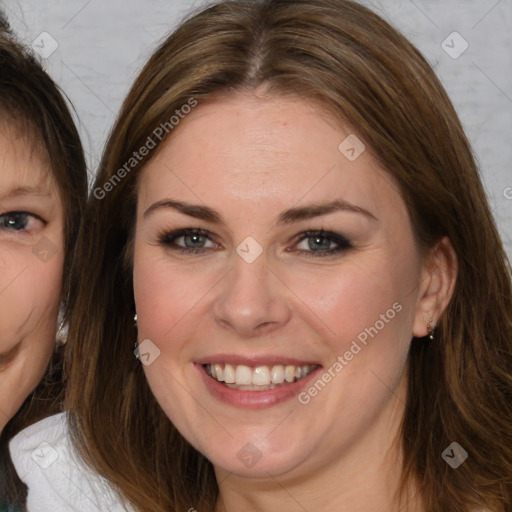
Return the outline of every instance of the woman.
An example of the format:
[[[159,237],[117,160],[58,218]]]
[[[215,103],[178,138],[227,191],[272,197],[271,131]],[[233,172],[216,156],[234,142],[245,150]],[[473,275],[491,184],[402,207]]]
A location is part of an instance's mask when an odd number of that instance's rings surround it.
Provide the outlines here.
[[[39,64],[15,42],[4,18],[0,16],[0,246],[1,261],[0,292],[0,314],[2,329],[0,344],[0,428],[1,436],[0,508],[5,507],[21,500],[19,482],[8,469],[7,441],[20,429],[57,410],[59,406],[58,356],[56,352],[56,329],[59,310],[65,302],[68,290],[63,281],[70,267],[71,255],[86,197],[87,187],[85,164],[78,134],[61,93]],[[55,355],[45,383],[34,391],[48,367],[54,351]]]
[[[365,8],[348,0],[277,0],[259,2],[227,1],[211,6],[182,24],[152,56],[129,93],[107,145],[88,209],[73,273],[72,319],[67,364],[70,376],[67,398],[74,442],[90,466],[109,481],[139,511],[327,510],[504,512],[512,507],[512,298],[510,270],[468,144],[454,109],[434,73],[415,48],[383,20]]]

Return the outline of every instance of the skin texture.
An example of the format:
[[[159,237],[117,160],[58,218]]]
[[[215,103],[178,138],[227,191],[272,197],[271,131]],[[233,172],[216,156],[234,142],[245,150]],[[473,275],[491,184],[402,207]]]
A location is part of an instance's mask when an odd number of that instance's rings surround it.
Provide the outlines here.
[[[352,130],[335,124],[321,109],[303,100],[240,94],[199,105],[181,124],[144,171],[140,181],[134,252],[134,291],[138,317],[139,341],[150,339],[161,353],[145,370],[151,389],[165,412],[189,442],[213,462],[221,491],[217,510],[305,510],[389,511],[399,472],[399,451],[394,443],[404,410],[406,376],[404,367],[412,336],[425,336],[430,316],[436,322],[451,298],[457,266],[449,242],[444,239],[428,257],[421,257],[416,246],[406,207],[392,178],[380,169],[368,149],[351,162],[337,148]],[[219,401],[207,389],[194,361],[220,354],[250,357],[291,357],[330,368],[364,329],[374,325],[397,302],[402,308],[308,404],[300,404],[296,397],[266,408],[246,409]],[[352,211],[340,211],[280,225],[275,221],[284,209],[328,202],[340,198],[368,211],[370,216]],[[203,253],[181,253],[159,242],[162,235],[181,228],[200,228],[213,234],[203,240]],[[318,248],[313,239],[298,240],[299,233],[321,230],[342,234],[354,247],[323,257],[309,255]],[[169,207],[147,209],[166,198],[216,209],[225,224],[196,219]],[[249,264],[235,252],[238,245],[251,235],[262,248],[261,256]],[[251,467],[245,466],[237,455],[249,442],[256,447],[261,458]],[[184,246],[183,236],[173,243]]]
[[[63,233],[64,225],[63,210],[56,185],[51,179],[46,165],[31,142],[8,127],[0,127],[0,323],[2,330],[0,341],[0,431],[17,411],[25,399],[41,380],[50,359],[55,340],[56,325],[60,301],[63,258]],[[29,215],[13,215],[12,212],[28,212]]]

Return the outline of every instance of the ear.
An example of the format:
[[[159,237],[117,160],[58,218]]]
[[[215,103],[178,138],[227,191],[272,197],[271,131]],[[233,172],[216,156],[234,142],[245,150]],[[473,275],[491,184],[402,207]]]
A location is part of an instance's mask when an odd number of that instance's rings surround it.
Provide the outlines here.
[[[439,320],[449,303],[453,294],[457,277],[458,262],[456,254],[448,237],[443,237],[429,252],[425,257],[421,273],[421,281],[413,326],[413,336],[422,338],[428,334],[427,326],[430,322],[434,326],[438,324]]]

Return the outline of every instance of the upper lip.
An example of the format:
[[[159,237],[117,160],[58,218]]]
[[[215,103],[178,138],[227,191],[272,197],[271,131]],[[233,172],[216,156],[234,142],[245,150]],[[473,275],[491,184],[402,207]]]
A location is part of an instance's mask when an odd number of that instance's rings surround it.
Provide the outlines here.
[[[252,367],[263,366],[271,366],[275,365],[292,366],[320,365],[319,363],[312,360],[302,360],[285,356],[272,355],[247,356],[231,354],[218,354],[202,357],[194,360],[195,363],[203,365],[208,364],[220,364],[243,365]]]

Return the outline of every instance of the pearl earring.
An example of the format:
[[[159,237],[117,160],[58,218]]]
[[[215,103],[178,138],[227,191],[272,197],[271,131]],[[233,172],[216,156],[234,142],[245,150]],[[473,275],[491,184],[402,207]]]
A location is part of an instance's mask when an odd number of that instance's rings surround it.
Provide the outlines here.
[[[429,321],[427,325],[427,332],[430,339],[430,340],[434,340],[435,325],[434,327],[433,324],[433,319],[429,317]]]

